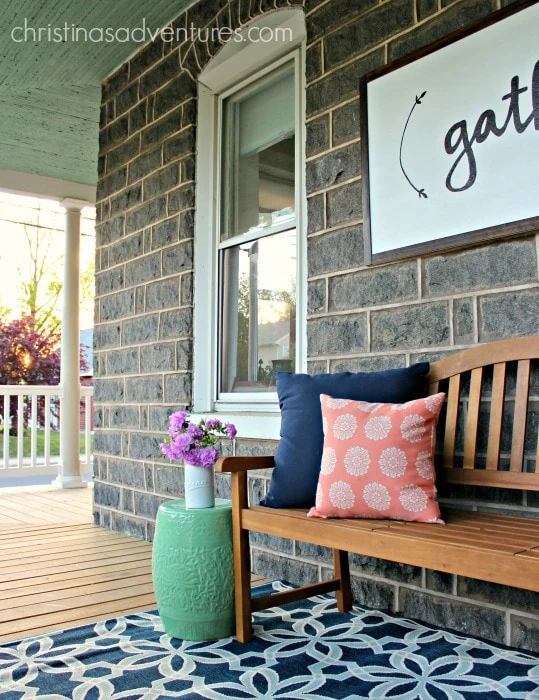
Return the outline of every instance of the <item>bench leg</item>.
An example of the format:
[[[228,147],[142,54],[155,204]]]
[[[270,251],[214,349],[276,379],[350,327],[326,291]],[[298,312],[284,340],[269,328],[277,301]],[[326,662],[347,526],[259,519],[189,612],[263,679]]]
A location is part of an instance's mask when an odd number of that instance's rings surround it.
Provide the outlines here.
[[[349,611],[352,607],[352,596],[350,580],[348,552],[343,550],[333,549],[334,575],[340,582],[339,588],[336,592],[336,596],[338,608],[341,612]]]
[[[239,642],[249,642],[252,638],[252,615],[250,569],[250,558],[249,535],[248,531],[244,530],[241,525],[241,509],[247,507],[247,476],[245,472],[238,472],[231,475],[232,504],[233,504],[232,520],[234,551],[235,601],[236,629],[236,634]]]

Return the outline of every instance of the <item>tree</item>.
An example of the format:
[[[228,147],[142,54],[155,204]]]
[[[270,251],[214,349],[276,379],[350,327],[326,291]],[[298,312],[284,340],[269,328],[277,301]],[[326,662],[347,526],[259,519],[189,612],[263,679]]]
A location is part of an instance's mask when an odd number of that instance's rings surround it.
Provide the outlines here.
[[[47,328],[57,331],[61,324],[58,312],[58,307],[63,287],[63,283],[57,271],[61,267],[62,257],[54,253],[53,237],[58,233],[46,229],[25,225],[24,229],[28,250],[28,257],[30,265],[30,273],[28,279],[19,267],[19,273],[21,277],[19,300],[22,308],[22,313],[33,318],[37,329]],[[80,275],[81,307],[86,308],[93,305],[94,293],[95,265],[92,261],[86,268],[82,270]]]
[[[20,319],[9,321],[0,318],[0,384],[8,385],[33,384],[57,385],[60,381],[60,362],[61,358],[60,333],[55,329],[38,327],[33,316],[25,316]],[[17,426],[17,397],[12,397],[10,411],[13,427]],[[81,347],[80,356],[80,366],[82,370],[88,370],[88,366]],[[39,412],[40,422],[43,422],[43,407],[39,406]]]
[[[62,288],[62,283],[56,271],[61,259],[52,255],[52,232],[24,225],[24,230],[27,243],[30,263],[30,277],[26,280],[21,281],[21,292],[20,301],[23,313],[32,318],[37,329],[47,326],[55,330],[60,326],[60,320],[56,313],[56,309]],[[22,272],[19,268],[19,273],[22,277]]]

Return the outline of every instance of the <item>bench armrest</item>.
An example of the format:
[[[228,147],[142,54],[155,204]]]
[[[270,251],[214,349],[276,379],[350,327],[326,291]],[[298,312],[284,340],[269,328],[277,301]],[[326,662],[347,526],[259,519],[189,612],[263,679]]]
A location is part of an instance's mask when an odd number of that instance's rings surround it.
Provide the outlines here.
[[[231,473],[257,469],[274,468],[274,456],[249,456],[247,457],[225,457],[218,460],[215,465],[215,471],[219,473]]]

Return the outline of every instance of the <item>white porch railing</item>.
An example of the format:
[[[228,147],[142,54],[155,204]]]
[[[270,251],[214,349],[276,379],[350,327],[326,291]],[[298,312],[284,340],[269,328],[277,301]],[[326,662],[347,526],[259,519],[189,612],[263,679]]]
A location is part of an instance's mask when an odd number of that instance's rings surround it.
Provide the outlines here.
[[[41,385],[0,385],[0,414],[3,428],[2,443],[2,458],[0,462],[0,479],[18,476],[56,474],[59,462],[59,452],[61,425],[60,401],[62,397],[62,387]],[[92,406],[93,386],[80,386],[81,406],[85,408],[84,432],[84,448],[81,452],[81,471],[90,471],[92,460]],[[10,436],[10,428],[16,427],[16,435]],[[42,444],[38,446],[38,436],[42,436]],[[51,436],[58,436],[57,440],[51,440]],[[55,442],[51,455],[51,445]],[[14,440],[16,447],[16,455],[14,448]]]

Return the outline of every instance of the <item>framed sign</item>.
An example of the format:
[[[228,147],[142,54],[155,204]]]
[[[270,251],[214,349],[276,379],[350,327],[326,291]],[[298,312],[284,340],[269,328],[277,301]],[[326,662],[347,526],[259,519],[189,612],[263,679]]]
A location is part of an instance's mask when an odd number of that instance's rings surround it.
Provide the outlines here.
[[[374,264],[475,243],[489,239],[539,229],[539,3],[535,0],[517,3],[468,30],[459,32],[408,57],[369,74],[361,84],[361,108],[364,227],[367,263]]]

